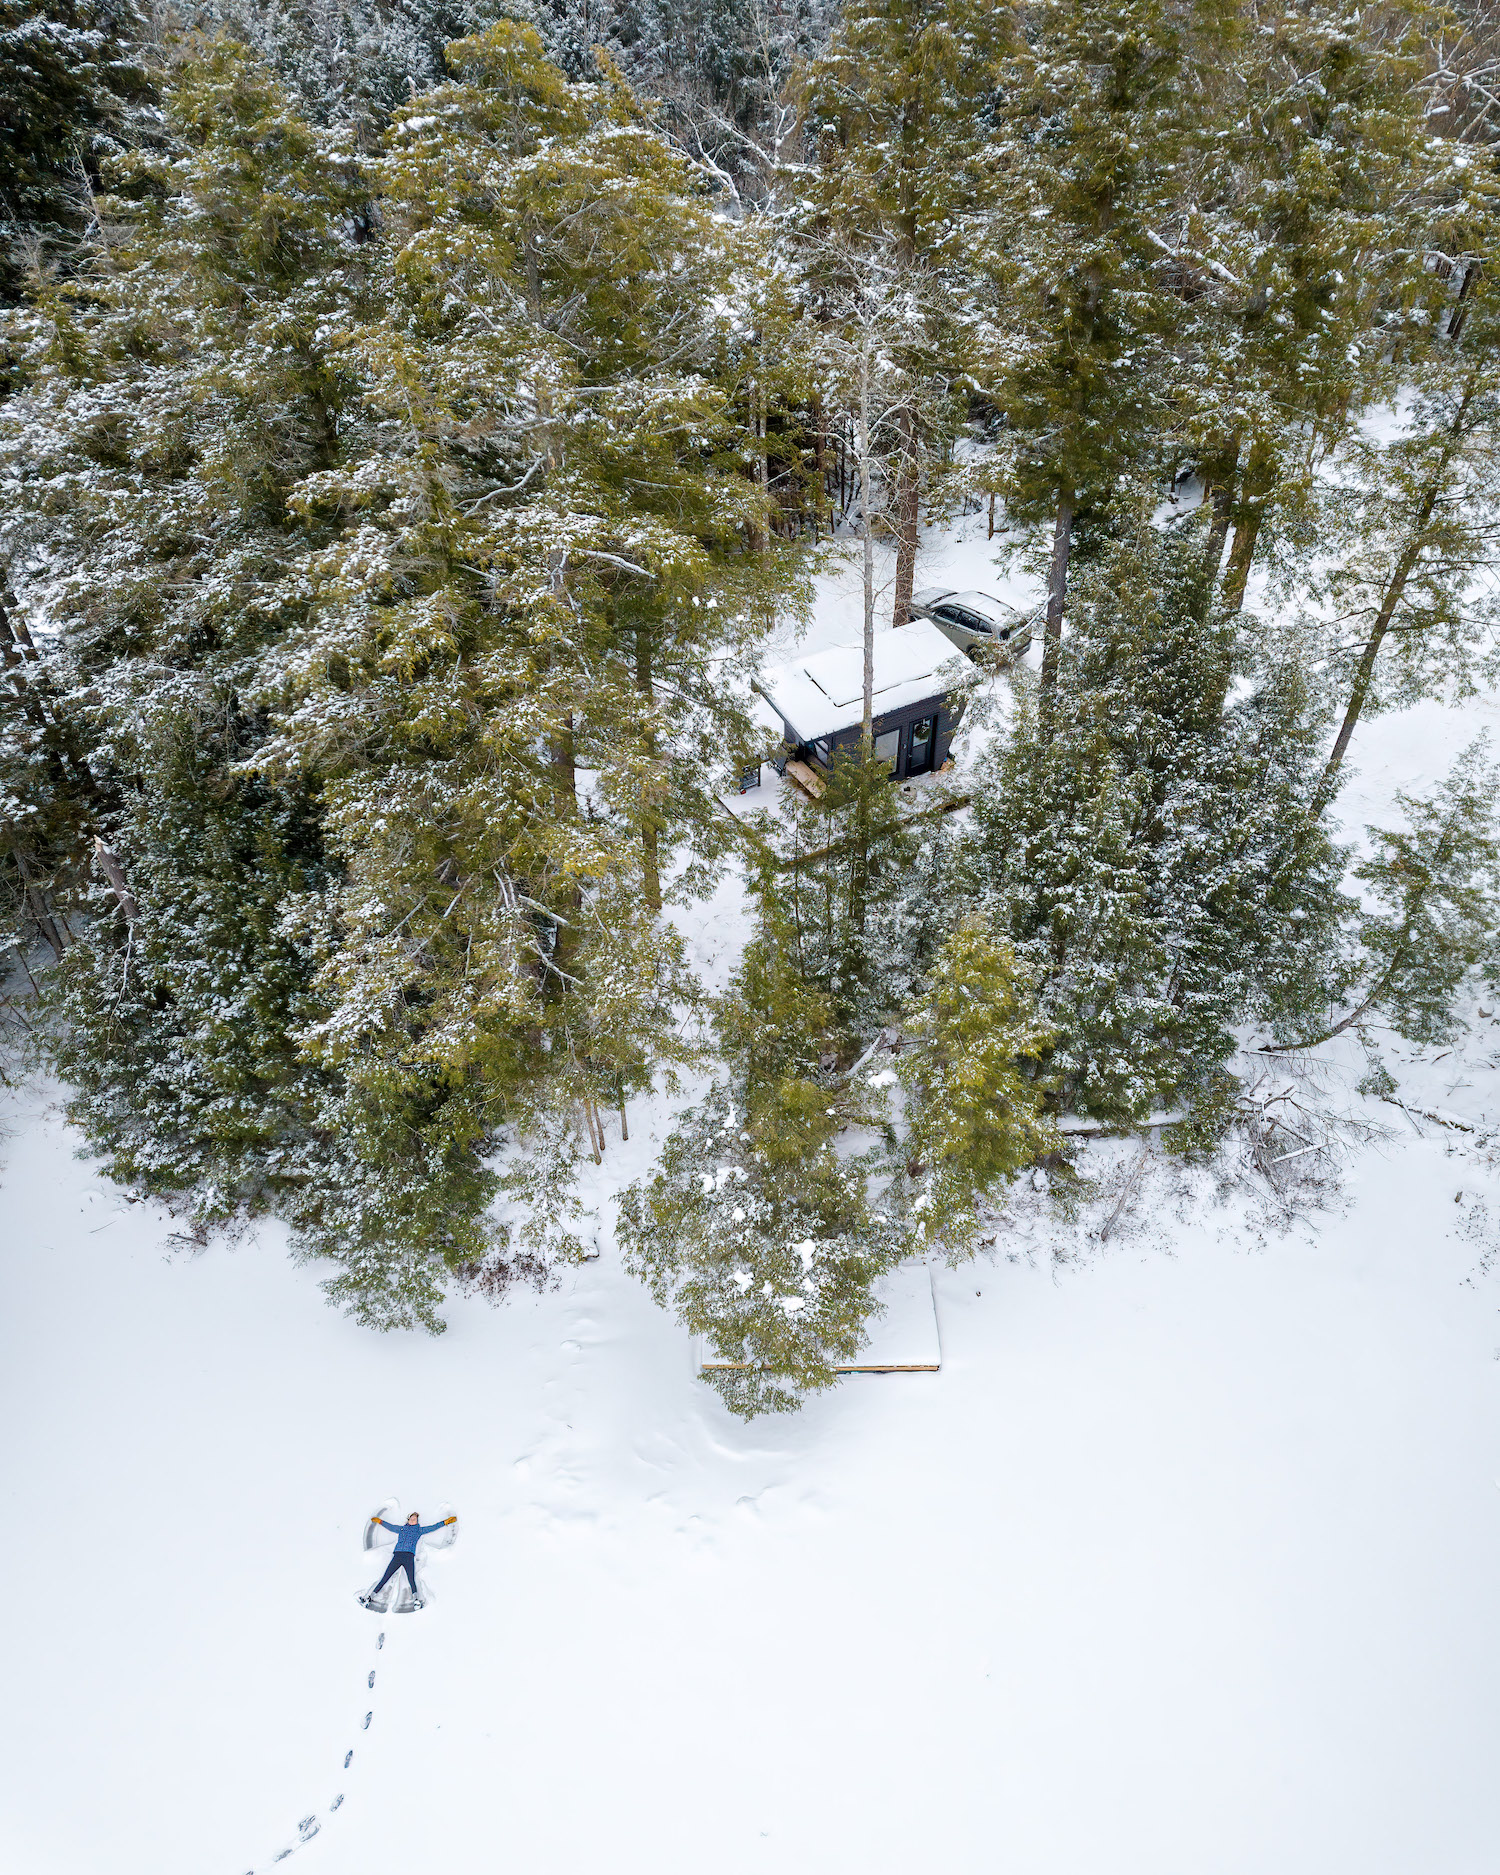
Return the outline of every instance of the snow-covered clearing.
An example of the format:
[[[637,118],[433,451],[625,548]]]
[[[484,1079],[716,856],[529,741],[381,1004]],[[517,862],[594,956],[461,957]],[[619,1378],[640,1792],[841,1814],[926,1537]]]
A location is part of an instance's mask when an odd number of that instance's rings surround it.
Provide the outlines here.
[[[1043,1255],[937,1272],[941,1373],[849,1379],[794,1419],[739,1425],[692,1373],[688,1340],[605,1253],[546,1296],[451,1303],[446,1337],[370,1335],[333,1314],[272,1228],[198,1254],[168,1244],[169,1218],[125,1199],[79,1160],[49,1091],[27,1089],[5,1108],[0,1347],[7,1494],[5,1699],[0,1704],[0,1866],[35,1875],[235,1875],[266,1870],[314,1815],[320,1830],[288,1866],[336,1875],[435,1865],[447,1874],[934,1869],[1068,1875],[1489,1875],[1500,1839],[1500,1438],[1500,1273],[1486,1273],[1496,1187],[1479,1142],[1500,1115],[1495,1026],[1481,1021],[1449,1060],[1397,1064],[1420,1102],[1477,1124],[1470,1134],[1372,1103],[1392,1133],[1348,1160],[1344,1208],[1258,1247],[1233,1210],[1144,1219],[1059,1266]],[[433,1599],[420,1616],[375,1621],[353,1599],[373,1574],[359,1541],[364,1517],[390,1495],[431,1520],[450,1504],[462,1515],[457,1545],[424,1563]],[[1375,720],[1360,728],[1356,818],[1446,765],[1492,707]],[[686,922],[698,965],[717,976],[740,930],[733,884]],[[629,1146],[611,1123],[601,1197],[647,1165],[666,1113],[636,1102]],[[989,569],[981,519],[973,541],[935,544],[919,574],[1011,593]],[[850,625],[829,575],[814,630],[834,642]]]

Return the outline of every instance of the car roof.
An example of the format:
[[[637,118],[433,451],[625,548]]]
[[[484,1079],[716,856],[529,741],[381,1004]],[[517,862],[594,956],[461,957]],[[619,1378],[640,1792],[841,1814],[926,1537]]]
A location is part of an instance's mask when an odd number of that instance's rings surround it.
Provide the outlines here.
[[[991,595],[975,590],[954,591],[940,593],[938,599],[952,602],[978,612],[1006,621],[1022,616],[1017,608]],[[938,603],[937,599],[926,603]]]

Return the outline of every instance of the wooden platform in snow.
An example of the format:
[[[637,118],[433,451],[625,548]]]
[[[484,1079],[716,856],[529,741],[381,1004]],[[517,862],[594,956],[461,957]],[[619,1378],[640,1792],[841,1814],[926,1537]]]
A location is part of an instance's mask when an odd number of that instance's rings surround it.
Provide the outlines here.
[[[877,1292],[885,1306],[884,1312],[871,1321],[867,1346],[852,1361],[837,1364],[837,1371],[852,1373],[934,1372],[940,1369],[940,1346],[930,1271],[926,1264],[900,1265],[881,1282]],[[697,1349],[699,1370],[732,1369],[746,1364],[717,1356],[700,1338]]]
[[[785,765],[786,773],[802,790],[808,797],[815,800],[823,797],[826,792],[826,785],[824,781],[810,765],[794,758],[789,758]]]

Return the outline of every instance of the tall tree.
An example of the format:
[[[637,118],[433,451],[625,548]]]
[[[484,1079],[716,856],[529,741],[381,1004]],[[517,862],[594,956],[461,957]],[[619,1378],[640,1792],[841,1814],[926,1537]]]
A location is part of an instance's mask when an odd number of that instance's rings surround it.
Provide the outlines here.
[[[1308,507],[1316,464],[1346,437],[1352,419],[1389,388],[1393,338],[1399,338],[1402,310],[1421,289],[1419,226],[1432,142],[1424,130],[1417,12],[1384,8],[1353,12],[1310,2],[1226,15],[1224,55],[1202,77],[1206,106],[1183,149],[1172,202],[1155,233],[1177,302],[1171,328],[1172,393],[1182,446],[1203,477],[1207,508],[1206,561],[1222,611],[1237,614],[1267,521],[1281,510],[1293,524]]]
[[[1226,621],[1205,632],[1200,544],[1189,531],[1161,532],[1137,509],[1079,569],[1073,617],[1046,726],[1029,701],[976,784],[974,807],[946,878],[956,914],[981,905],[1036,985],[1043,1018],[1056,1033],[1045,1064],[1063,1106],[1118,1119],[1190,1098],[1233,1052],[1237,1024],[1257,1020],[1280,1032],[1335,994],[1342,860],[1312,814],[1310,761],[1316,728],[1297,667],[1266,657],[1231,710],[1222,709],[1217,691]]]
[[[1477,651],[1494,637],[1497,611],[1483,574],[1493,560],[1500,531],[1500,288],[1493,267],[1500,231],[1500,182],[1493,167],[1459,141],[1431,139],[1422,153],[1421,246],[1426,262],[1390,341],[1395,365],[1406,380],[1405,394],[1386,422],[1354,431],[1345,450],[1345,474],[1326,507],[1345,552],[1328,585],[1339,640],[1329,662],[1344,682],[1342,715],[1318,792],[1320,806],[1332,801],[1357,723],[1373,698],[1417,694],[1450,681],[1467,685]],[[1365,625],[1349,639],[1354,620]]]
[[[745,729],[723,671],[777,562],[744,545],[762,498],[745,473],[733,391],[732,230],[710,215],[696,179],[616,83],[570,87],[527,29],[505,24],[452,50],[457,77],[400,115],[386,157],[362,164],[349,131],[310,126],[242,50],[222,43],[183,68],[171,104],[179,146],[167,164],[136,164],[137,229],[79,290],[58,290],[28,328],[30,385],[7,413],[7,449],[24,488],[6,527],[35,591],[64,623],[63,658],[96,698],[94,749],[119,803],[109,827],[141,911],[139,923],[95,921],[63,986],[83,1116],[123,1170],[188,1195],[206,1216],[269,1203],[342,1267],[334,1291],[372,1321],[431,1320],[444,1269],[505,1258],[487,1209],[496,1181],[481,1157],[506,1122],[526,1131],[550,1105],[572,1110],[597,1151],[603,1109],[684,1053],[680,1016],[692,993],[675,932],[653,915],[667,874],[717,861],[713,779]],[[229,958],[242,982],[243,1051],[225,1050],[201,1002]],[[189,1099],[209,1058],[228,1103]]]
[[[96,203],[106,162],[124,146],[152,134],[154,90],[138,51],[145,24],[132,0],[4,0],[0,7],[0,301],[14,299],[38,268],[76,260],[80,244],[99,230]]]
[[[904,626],[911,614],[923,464],[938,453],[960,419],[977,358],[992,351],[995,337],[973,306],[973,254],[965,234],[987,196],[989,178],[982,163],[1003,56],[1012,39],[1013,21],[1008,10],[965,0],[938,9],[916,0],[863,0],[844,11],[825,51],[808,63],[801,77],[803,133],[814,168],[803,180],[800,224],[814,280],[827,273],[834,298],[860,300],[864,324],[876,330],[888,414],[879,443],[882,469],[891,484],[888,525],[896,550],[892,623]]]
[[[1059,0],[1032,15],[1005,68],[1004,106],[989,156],[999,183],[984,245],[999,307],[1018,321],[1024,342],[994,391],[1012,432],[1007,505],[1020,523],[1047,521],[1051,529],[1042,671],[1043,726],[1057,684],[1074,532],[1081,511],[1107,508],[1121,480],[1148,462],[1163,419],[1165,343],[1172,303],[1161,273],[1158,229],[1170,212],[1175,164],[1200,108],[1200,75],[1222,48],[1222,19],[1217,0],[1168,5],[1159,0]]]
[[[714,1016],[726,1079],[672,1129],[659,1168],[622,1198],[619,1227],[628,1263],[727,1363],[707,1376],[738,1414],[791,1409],[806,1393],[834,1384],[837,1363],[856,1354],[875,1306],[874,1283],[903,1253],[909,1234],[871,1182],[885,1159],[883,1099],[857,1068],[884,1020],[897,1017],[923,968],[924,908],[933,867],[901,822],[894,795],[868,761],[838,763],[823,800],[794,807],[789,825],[755,849],[751,880],[756,928]],[[881,789],[863,810],[881,837],[861,845],[860,790]]]
[[[1366,894],[1355,922],[1356,950],[1342,990],[1354,1007],[1319,1022],[1310,1038],[1304,1021],[1292,1047],[1316,1047],[1378,1013],[1391,1028],[1414,1043],[1428,1046],[1451,1039],[1459,1025],[1454,1011],[1455,993],[1477,965],[1494,984],[1500,966],[1494,939],[1500,916],[1500,833],[1495,806],[1500,782],[1482,738],[1463,752],[1444,781],[1427,796],[1396,795],[1407,824],[1395,830],[1369,827],[1371,855],[1353,869]]]
[[[939,1243],[951,1258],[973,1246],[985,1211],[1023,1169],[1064,1144],[1043,1113],[1046,1085],[1034,1070],[1054,1038],[1040,1018],[1032,990],[1009,945],[997,939],[981,914],[964,914],[937,954],[922,993],[909,1012],[898,1069],[909,1099],[909,1128],[905,1144],[907,1205],[925,1239]]]

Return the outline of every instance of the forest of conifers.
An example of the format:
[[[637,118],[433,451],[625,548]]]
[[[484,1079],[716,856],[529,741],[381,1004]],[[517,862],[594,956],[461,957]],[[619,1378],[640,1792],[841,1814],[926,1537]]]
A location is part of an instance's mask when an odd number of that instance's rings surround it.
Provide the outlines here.
[[[1495,776],[1483,744],[1451,751],[1448,779],[1387,827],[1345,829],[1338,802],[1375,712],[1482,682],[1494,647],[1493,562],[1500,487],[1500,31],[1487,7],[1293,0],[681,0],[180,0],[0,0],[0,906],[13,1028],[69,1086],[72,1115],[117,1177],[207,1227],[270,1213],[330,1269],[333,1297],[372,1325],[436,1325],[445,1285],[538,1281],[579,1252],[573,1195],[611,1117],[646,1088],[701,1087],[616,1219],[626,1260],[685,1321],[750,1362],[720,1382],[738,1411],[788,1406],[856,1345],[880,1273],[916,1248],[964,1255],[1022,1174],[1067,1192],[1066,1115],[1124,1129],[1166,1112],[1174,1150],[1211,1156],[1236,1122],[1242,1051],[1382,1030],[1433,1042],[1497,947]],[[1038,578],[1039,669],[973,677],[1015,692],[966,777],[967,811],[909,821],[866,736],[816,799],[749,830],[719,799],[766,746],[749,681],[775,623],[804,605],[820,554],[880,555],[880,628],[907,622],[921,526],[993,502],[1000,545]],[[753,934],[725,990],[695,981],[674,915],[731,869],[746,876]]]

